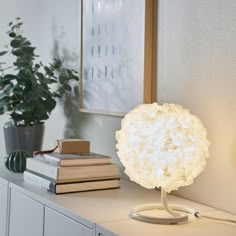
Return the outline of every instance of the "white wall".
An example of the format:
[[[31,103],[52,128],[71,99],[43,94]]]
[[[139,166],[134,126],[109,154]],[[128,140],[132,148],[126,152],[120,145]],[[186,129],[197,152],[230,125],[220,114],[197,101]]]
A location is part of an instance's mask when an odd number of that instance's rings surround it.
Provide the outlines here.
[[[24,24],[23,26],[24,34],[28,37],[32,44],[32,45],[37,47],[36,52],[40,56],[40,60],[45,64],[52,61],[55,53],[59,52],[60,56],[64,56],[68,66],[79,69],[80,41],[80,0],[70,0],[68,5],[68,0],[39,0],[41,1],[35,0],[0,0],[0,51],[3,51],[3,45],[10,43],[6,33],[8,23],[18,17],[20,17]],[[65,127],[68,123],[65,118],[66,114],[64,114],[63,103],[58,105],[56,109],[52,113],[50,119],[46,121],[45,137],[44,142],[44,148],[52,148],[56,139],[64,137]],[[0,147],[1,153],[5,153],[5,150],[3,134],[1,130],[0,134]],[[0,129],[2,129],[4,122],[8,120],[8,117],[4,116],[0,116]],[[59,43],[59,50],[55,49]],[[70,103],[69,108],[73,108]],[[75,112],[70,110],[66,112]],[[71,114],[67,114],[68,117]]]
[[[236,109],[236,1],[232,0],[209,0],[205,1],[185,0],[160,0],[159,31],[159,74],[158,99],[160,103],[167,102],[179,103],[190,109],[195,114],[199,116],[205,125],[208,131],[208,136],[211,142],[211,155],[204,173],[198,177],[193,185],[183,188],[175,194],[198,201],[236,214],[236,206],[235,202],[236,196]]]
[[[235,17],[236,7],[236,1],[230,0],[221,1],[217,0],[160,0],[159,13],[159,32],[158,97],[159,103],[168,102],[179,103],[190,109],[195,114],[199,116],[207,128],[211,142],[211,155],[205,172],[197,178],[192,186],[185,187],[177,193],[181,196],[205,203],[231,212],[236,213],[235,199],[236,195],[236,105],[235,101],[236,97],[236,32],[236,21]],[[60,42],[60,52],[66,54],[68,64],[78,67],[80,27],[79,20],[79,0],[20,0],[0,0],[0,48],[5,39],[6,24],[15,17],[20,16],[25,23],[25,31],[37,49],[44,61],[48,61],[52,58],[57,40]],[[73,100],[68,99],[60,104],[46,123],[46,130],[44,142],[44,148],[50,148],[56,139],[65,136],[79,136],[91,140],[91,150],[113,156],[114,162],[119,162],[116,155],[115,142],[115,131],[120,128],[120,118],[116,117],[78,113],[76,98],[72,95]],[[5,153],[3,135],[0,131],[0,147],[1,153]],[[0,123],[0,128],[8,118],[1,116]]]

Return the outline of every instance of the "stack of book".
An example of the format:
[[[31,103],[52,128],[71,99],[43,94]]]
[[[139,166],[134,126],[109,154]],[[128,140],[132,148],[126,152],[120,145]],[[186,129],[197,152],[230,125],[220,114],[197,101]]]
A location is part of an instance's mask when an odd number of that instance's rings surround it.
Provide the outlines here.
[[[82,144],[83,140],[63,140],[53,152],[45,151],[35,152],[34,157],[27,159],[26,170],[24,173],[24,179],[39,185],[47,190],[56,194],[105,189],[119,188],[119,174],[118,165],[111,163],[111,157],[90,152],[88,144],[86,149]],[[90,141],[86,141],[87,145]]]

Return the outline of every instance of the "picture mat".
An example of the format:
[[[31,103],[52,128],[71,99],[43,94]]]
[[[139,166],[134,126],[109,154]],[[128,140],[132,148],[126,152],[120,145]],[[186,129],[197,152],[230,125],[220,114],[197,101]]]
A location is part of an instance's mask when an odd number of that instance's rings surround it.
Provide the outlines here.
[[[82,49],[83,54],[82,59],[82,89],[81,87],[82,99],[81,110],[99,113],[105,113],[117,115],[123,115],[139,104],[143,104],[144,76],[144,51],[145,1],[141,0],[135,0],[119,1],[107,0],[101,1],[87,0],[83,2],[83,18]]]

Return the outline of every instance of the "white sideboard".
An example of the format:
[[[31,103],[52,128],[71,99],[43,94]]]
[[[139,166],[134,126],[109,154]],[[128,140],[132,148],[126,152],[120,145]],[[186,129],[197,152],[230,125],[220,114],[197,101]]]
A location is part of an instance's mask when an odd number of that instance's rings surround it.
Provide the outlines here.
[[[5,180],[0,178],[0,236],[4,236],[8,233],[6,231],[7,229],[7,219],[8,199],[8,181]]]
[[[204,219],[198,219],[191,215],[188,224],[176,225],[165,225],[151,224],[137,221],[129,218],[128,214],[130,209],[137,205],[147,203],[160,202],[160,195],[159,191],[145,189],[129,181],[121,180],[121,189],[94,191],[79,193],[57,195],[50,193],[43,189],[31,183],[24,182],[22,174],[15,174],[8,171],[2,166],[0,169],[0,236],[102,236],[113,236],[117,235],[126,236],[136,235],[137,236],[146,235],[150,236],[163,235],[167,236],[178,235],[198,236],[215,234],[213,235],[236,236],[236,224],[230,223],[225,223]],[[219,216],[227,214],[204,205],[171,195],[169,198],[169,202],[194,208],[200,212],[206,212]],[[228,215],[226,216],[231,217],[236,220],[236,216]]]

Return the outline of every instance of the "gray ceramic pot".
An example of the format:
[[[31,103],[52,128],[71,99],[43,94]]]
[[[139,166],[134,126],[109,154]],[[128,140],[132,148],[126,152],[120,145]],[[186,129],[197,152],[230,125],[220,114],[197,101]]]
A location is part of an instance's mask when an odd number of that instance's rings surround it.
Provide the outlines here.
[[[41,150],[43,138],[44,130],[44,125],[31,126],[27,127],[21,126],[14,126],[9,122],[4,124],[4,129],[5,145],[6,149],[6,153],[9,154],[17,149],[21,149],[26,151],[29,155],[33,155],[33,151],[40,150]]]

